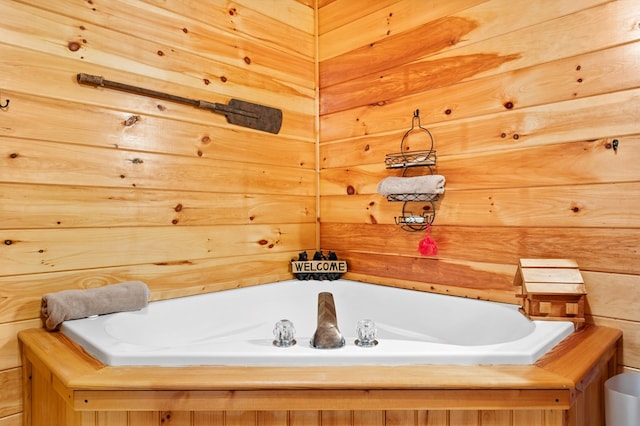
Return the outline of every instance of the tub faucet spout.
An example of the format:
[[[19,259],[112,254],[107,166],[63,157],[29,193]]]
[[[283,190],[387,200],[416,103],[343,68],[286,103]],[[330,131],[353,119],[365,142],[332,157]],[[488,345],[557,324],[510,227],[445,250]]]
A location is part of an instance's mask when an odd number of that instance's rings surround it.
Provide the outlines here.
[[[317,328],[311,340],[312,347],[322,349],[328,349],[339,348],[345,345],[345,340],[338,329],[337,318],[334,301],[332,293],[326,292],[321,292],[318,296]]]

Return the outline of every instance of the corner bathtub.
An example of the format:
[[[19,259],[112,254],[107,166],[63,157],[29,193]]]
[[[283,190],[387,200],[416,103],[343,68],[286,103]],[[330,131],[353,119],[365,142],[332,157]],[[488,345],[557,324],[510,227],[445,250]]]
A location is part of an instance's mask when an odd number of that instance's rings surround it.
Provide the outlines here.
[[[24,424],[30,426],[130,426],[165,424],[239,426],[326,426],[441,425],[512,426],[516,425],[575,426],[604,424],[603,383],[618,372],[620,330],[585,324],[531,364],[511,365],[515,362],[530,362],[572,329],[565,324],[529,322],[512,306],[356,283],[342,280],[335,282],[284,282],[153,303],[142,312],[119,314],[65,323],[65,334],[78,330],[88,334],[88,351],[102,339],[111,362],[167,365],[104,365],[66,335],[37,328],[20,331],[24,396]],[[330,290],[334,295],[339,325],[348,343],[343,349],[310,349],[308,341],[316,326],[317,292]],[[376,321],[380,330],[377,347],[363,348],[353,345],[355,323],[364,317]],[[284,317],[292,320],[298,329],[297,344],[287,349],[271,345],[273,324]],[[169,366],[173,364],[226,364],[236,365],[199,365]],[[509,365],[478,365],[497,362]]]
[[[294,366],[367,365],[409,365],[430,364],[483,365],[532,364],[553,347],[573,332],[573,323],[554,321],[530,321],[519,312],[517,306],[369,284],[346,280],[328,281],[305,281],[292,280],[150,303],[145,309],[65,322],[60,330],[107,366],[183,366],[194,365]],[[338,349],[315,349],[310,346],[310,340],[317,326],[317,297],[320,292],[331,292],[334,297],[339,328],[346,340],[346,345]],[[372,319],[377,327],[379,344],[373,347],[360,347],[355,345],[357,321],[362,319]],[[281,319],[291,320],[295,326],[297,344],[286,348],[274,346],[273,326]]]

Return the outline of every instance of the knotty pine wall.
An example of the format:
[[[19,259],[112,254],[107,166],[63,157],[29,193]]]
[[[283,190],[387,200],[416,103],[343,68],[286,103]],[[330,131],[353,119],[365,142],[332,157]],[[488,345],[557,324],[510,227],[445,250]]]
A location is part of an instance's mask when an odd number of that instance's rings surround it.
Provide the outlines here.
[[[579,264],[588,288],[588,321],[624,330],[623,367],[640,369],[640,75],[640,3],[636,1],[570,0],[365,1],[339,0],[324,2],[319,13],[320,154],[320,231],[322,248],[338,251],[349,263],[352,277],[470,297],[516,302],[512,283],[519,258],[573,257]],[[438,160],[436,173],[446,176],[446,192],[437,203],[432,235],[439,247],[438,256],[421,257],[416,248],[426,232],[403,232],[393,219],[401,214],[402,203],[389,202],[375,192],[377,183],[386,176],[400,175],[400,171],[384,169],[385,154],[399,152],[402,135],[411,127],[412,113],[419,108],[422,123],[434,134]]]
[[[254,0],[186,2],[151,0],[0,1],[0,103],[10,98],[10,108],[0,111],[0,231],[0,426],[21,424],[21,371],[16,332],[39,325],[38,308],[41,294],[69,288],[84,288],[130,279],[146,280],[156,299],[289,278],[286,262],[300,250],[330,249],[350,261],[350,277],[473,297],[514,301],[511,283],[519,257],[572,257],[579,262],[589,290],[589,321],[621,328],[625,334],[623,366],[640,369],[638,291],[640,233],[638,224],[639,136],[640,7],[632,1],[526,1],[318,0],[318,50],[320,95],[316,97],[314,1]],[[415,251],[422,234],[402,232],[393,222],[401,206],[388,202],[374,192],[378,181],[391,173],[383,167],[384,153],[396,152],[416,107],[435,137],[439,160],[437,172],[447,177],[447,194],[438,202],[433,234],[441,249],[437,257],[423,258]],[[225,103],[233,97],[284,109],[284,124],[279,136],[227,125],[222,116],[190,107],[76,84],[78,71],[178,95]],[[315,120],[319,114],[320,184],[316,192]],[[618,151],[611,150],[612,139],[619,139]],[[322,219],[317,234],[316,214]]]
[[[39,303],[43,293],[73,288],[86,288],[133,279],[147,281],[156,299],[291,278],[287,262],[300,251],[316,248],[316,157],[315,10],[309,2],[289,0],[263,1],[61,0],[0,0],[0,102],[10,99],[10,106],[0,114],[0,426],[22,424],[21,364],[16,335],[20,329],[39,327]],[[185,105],[78,84],[75,79],[78,72],[101,75],[107,79],[194,99],[225,103],[234,98],[282,109],[284,117],[281,133],[274,135],[227,124],[224,116]]]

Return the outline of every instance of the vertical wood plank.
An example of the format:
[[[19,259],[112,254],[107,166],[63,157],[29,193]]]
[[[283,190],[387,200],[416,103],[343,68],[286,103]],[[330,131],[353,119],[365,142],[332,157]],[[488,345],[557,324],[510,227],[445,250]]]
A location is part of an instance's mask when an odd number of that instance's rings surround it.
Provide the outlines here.
[[[353,411],[353,426],[385,426],[385,412],[380,410],[367,410],[359,411]]]
[[[452,426],[480,426],[479,417],[479,412],[476,410],[452,410],[449,414],[449,424]]]
[[[513,417],[513,426],[544,426],[544,412],[540,410],[515,410]]]
[[[417,420],[418,412],[409,410],[387,410],[385,413],[385,426],[415,426]]]
[[[568,420],[566,412],[562,410],[544,410],[544,426],[570,426],[569,420]]]
[[[512,424],[513,412],[510,410],[482,410],[479,417],[481,426],[511,426]]]
[[[33,402],[31,408],[31,426],[45,426],[49,424],[49,405],[50,393],[53,391],[49,382],[43,375],[41,371],[33,367],[31,378],[31,394]]]
[[[224,411],[207,411],[199,412],[193,412],[193,426],[224,426]]]
[[[259,426],[288,426],[288,411],[259,411],[256,418],[257,420],[256,424]]]
[[[188,411],[163,411],[160,416],[162,426],[191,426],[192,422],[191,417],[192,412]],[[131,426],[137,426],[132,424]]]
[[[443,410],[431,410],[427,411],[418,411],[418,426],[449,426],[449,411]]]
[[[80,413],[80,424],[83,426],[97,426],[97,417],[96,412],[95,412],[84,411]]]
[[[257,413],[254,411],[225,411],[225,426],[252,426],[257,425]]]
[[[136,411],[134,412],[128,412],[128,418],[129,424],[133,426],[160,426],[161,422],[160,417],[160,412],[155,411],[147,412]]]
[[[321,426],[321,415],[319,411],[289,411],[289,426]]]
[[[104,412],[97,412],[97,426],[129,426],[128,419],[128,412],[122,412],[106,411]]]
[[[351,411],[343,410],[334,410],[330,411],[322,411],[321,416],[321,426],[348,426],[353,425],[353,419]]]

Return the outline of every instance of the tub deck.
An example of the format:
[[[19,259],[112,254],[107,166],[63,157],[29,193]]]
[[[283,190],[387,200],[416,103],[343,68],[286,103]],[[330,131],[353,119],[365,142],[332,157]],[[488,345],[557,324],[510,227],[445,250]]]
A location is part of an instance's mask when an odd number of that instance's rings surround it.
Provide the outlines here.
[[[468,415],[478,419],[470,424],[591,425],[605,424],[602,403],[603,382],[616,373],[618,344],[622,332],[611,328],[587,326],[566,339],[533,365],[473,366],[420,365],[416,366],[258,367],[217,366],[194,367],[112,367],[102,365],[61,333],[49,333],[41,329],[25,330],[18,335],[23,349],[26,425],[47,425],[104,426],[127,424],[148,424],[139,422],[141,415],[150,416],[149,424],[166,424],[164,416],[172,412],[174,422],[182,415],[184,421],[169,424],[205,425],[268,425],[379,424],[418,425],[422,418],[436,419],[442,414],[442,425],[457,424]],[[482,423],[483,418],[494,419],[489,423]],[[367,420],[363,423],[358,421],[363,415]]]

